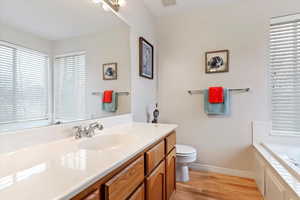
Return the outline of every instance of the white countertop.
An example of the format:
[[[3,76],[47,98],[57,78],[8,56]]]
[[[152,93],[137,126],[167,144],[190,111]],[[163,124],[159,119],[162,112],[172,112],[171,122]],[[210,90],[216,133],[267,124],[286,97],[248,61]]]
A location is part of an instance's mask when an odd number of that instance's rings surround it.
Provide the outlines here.
[[[165,124],[160,124],[132,123],[118,126],[101,131],[101,133],[93,138],[88,138],[77,140],[70,138],[46,144],[35,146],[11,153],[0,155],[0,199],[19,200],[44,200],[69,199],[92,184],[129,160],[144,149],[177,128],[177,125]],[[113,140],[108,137],[105,141],[103,148],[95,150],[89,150],[80,148],[80,144],[90,140],[103,139],[99,137],[114,135],[117,135]]]

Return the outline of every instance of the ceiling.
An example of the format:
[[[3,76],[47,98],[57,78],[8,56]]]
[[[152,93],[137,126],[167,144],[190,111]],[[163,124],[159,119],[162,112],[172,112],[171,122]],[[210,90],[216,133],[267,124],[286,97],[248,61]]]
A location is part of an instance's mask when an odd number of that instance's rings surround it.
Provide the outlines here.
[[[162,3],[162,0],[144,0],[145,5],[147,6],[152,14],[157,17],[162,16],[178,13],[189,10],[199,7],[203,7],[213,5],[220,5],[236,1],[239,1],[237,0],[175,0],[177,1],[176,5],[172,6],[164,7]]]
[[[0,23],[4,24],[23,31],[35,34],[41,37],[51,40],[57,40],[81,35],[85,34],[94,33],[120,26],[125,23],[111,12],[106,12],[102,9],[101,4],[96,4],[92,3],[92,0],[0,0]]]

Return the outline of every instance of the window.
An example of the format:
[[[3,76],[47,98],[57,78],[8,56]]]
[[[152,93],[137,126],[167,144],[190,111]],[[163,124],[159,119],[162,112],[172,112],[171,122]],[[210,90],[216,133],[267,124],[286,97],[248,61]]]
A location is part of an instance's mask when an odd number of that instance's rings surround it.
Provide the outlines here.
[[[66,122],[71,121],[82,120],[86,118],[86,81],[86,75],[85,52],[76,53],[60,56],[55,57],[55,78],[54,82],[55,94],[55,105],[54,103],[55,111],[55,117],[54,115],[56,121]]]
[[[270,73],[272,108],[272,132],[275,134],[283,134],[296,135],[300,136],[300,15],[294,15],[290,16],[286,16],[272,19],[270,30]]]
[[[8,126],[16,123],[39,122],[43,121],[48,122],[49,120],[49,96],[48,91],[49,80],[48,76],[49,64],[49,59],[48,55],[5,42],[0,42],[0,123],[1,127]]]

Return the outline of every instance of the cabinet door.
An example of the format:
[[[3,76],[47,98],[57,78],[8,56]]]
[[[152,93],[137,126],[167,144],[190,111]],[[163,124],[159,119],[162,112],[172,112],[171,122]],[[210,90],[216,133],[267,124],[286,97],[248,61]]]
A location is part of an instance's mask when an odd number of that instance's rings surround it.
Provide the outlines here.
[[[175,130],[172,134],[167,137],[166,137],[165,141],[166,139],[166,154],[167,154],[175,147],[176,141],[176,133]]]
[[[87,196],[88,197],[86,197],[81,200],[100,200],[100,197],[99,190],[97,190],[95,191]]]
[[[175,190],[176,186],[176,151],[174,148],[168,156],[167,155],[166,162],[166,200],[169,200]]]
[[[161,142],[151,149],[145,153],[146,163],[146,173],[147,175],[163,160],[165,155],[165,145],[164,141],[161,141]]]
[[[280,182],[275,176],[269,169],[267,169],[265,175],[266,173],[265,180],[265,200],[284,200],[284,196],[285,190],[283,186]]]
[[[134,193],[128,200],[145,200],[145,188],[143,183]]]
[[[150,177],[146,178],[146,200],[165,200],[165,163],[164,161],[148,176]]]

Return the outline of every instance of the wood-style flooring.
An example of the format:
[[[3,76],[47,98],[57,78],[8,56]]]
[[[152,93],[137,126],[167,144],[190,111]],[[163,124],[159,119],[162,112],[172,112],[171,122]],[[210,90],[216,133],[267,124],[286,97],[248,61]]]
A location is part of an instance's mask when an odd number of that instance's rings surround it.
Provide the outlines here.
[[[254,180],[238,177],[229,176],[220,174],[205,172],[194,171],[190,171],[190,181],[186,183],[177,183],[177,191],[171,200],[263,200]]]

